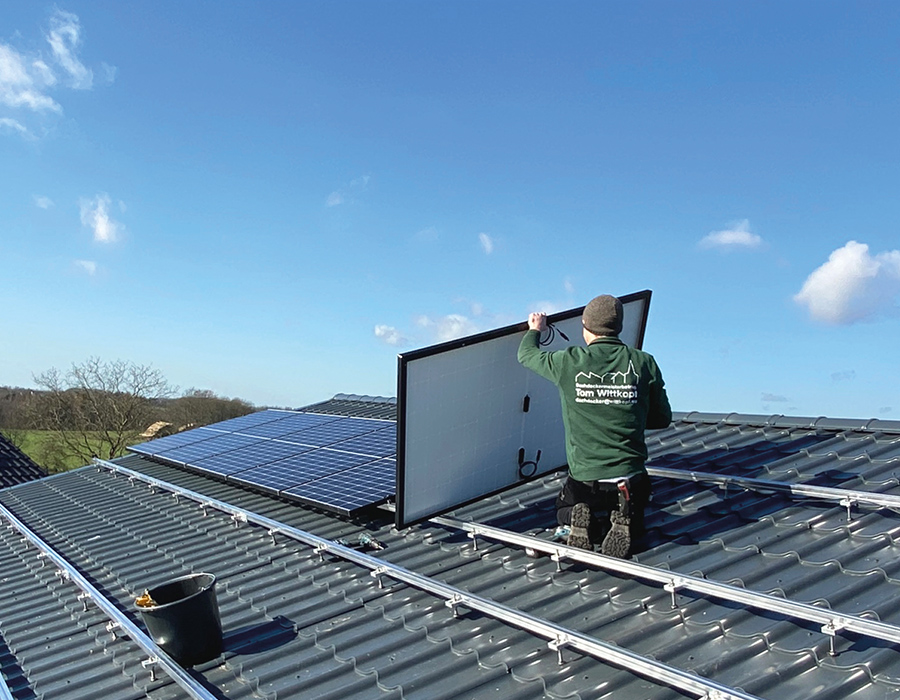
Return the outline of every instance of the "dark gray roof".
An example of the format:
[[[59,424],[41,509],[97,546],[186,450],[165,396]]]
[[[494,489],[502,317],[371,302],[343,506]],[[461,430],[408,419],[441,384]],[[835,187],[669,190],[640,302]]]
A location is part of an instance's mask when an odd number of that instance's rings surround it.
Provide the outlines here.
[[[0,432],[0,488],[17,484],[46,476],[46,472],[42,469]]]
[[[226,636],[224,655],[193,670],[219,697],[310,698],[678,698],[695,696],[568,648],[562,666],[544,638],[482,613],[460,609],[458,618],[440,596],[384,577],[384,587],[363,567],[250,523],[244,523],[166,491],[166,485],[197,492],[329,540],[356,542],[361,532],[377,539],[386,549],[365,551],[387,562],[626,650],[762,698],[900,698],[900,647],[879,637],[844,631],[835,637],[835,657],[820,623],[690,590],[690,581],[716,582],[883,623],[900,634],[900,558],[895,540],[900,534],[900,517],[894,509],[860,502],[851,507],[825,498],[800,497],[750,482],[729,486],[656,476],[645,547],[632,561],[686,586],[672,593],[650,579],[545,557],[530,559],[522,548],[482,536],[475,547],[457,521],[485,523],[515,533],[546,534],[553,525],[553,500],[562,476],[553,475],[469,505],[446,519],[395,532],[390,514],[379,511],[350,522],[133,455],[116,463],[164,483],[158,488],[93,466],[0,491],[0,503],[62,554],[135,621],[133,595],[166,578],[201,569],[215,573]],[[112,638],[97,607],[79,601],[79,591],[10,529],[0,531],[0,668],[15,698],[182,698],[186,693],[162,676],[154,682],[140,663],[147,656],[125,637]],[[900,422],[679,413],[671,427],[648,435],[652,469],[725,474],[740,478],[900,496]],[[341,409],[373,410],[374,400],[340,398]]]
[[[359,395],[339,394],[331,399],[304,407],[302,410],[312,412],[333,415],[380,419],[396,420],[396,399],[392,398]]]

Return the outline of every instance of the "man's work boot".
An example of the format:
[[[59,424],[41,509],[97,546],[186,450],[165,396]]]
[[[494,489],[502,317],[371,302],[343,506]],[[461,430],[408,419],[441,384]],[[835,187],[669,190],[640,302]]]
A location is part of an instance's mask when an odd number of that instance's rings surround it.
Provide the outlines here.
[[[631,545],[631,506],[628,480],[624,479],[617,483],[619,494],[619,508],[610,512],[611,527],[601,545],[601,553],[605,555],[620,558],[627,558],[630,553]]]
[[[570,518],[570,522],[571,530],[565,543],[569,546],[593,551],[593,546],[589,537],[589,529],[591,522],[591,511],[589,506],[584,503],[577,503],[572,508]]]
[[[601,545],[601,553],[608,556],[619,558],[627,558],[630,552],[631,545],[630,518],[617,510],[610,511],[611,528],[605,537]]]

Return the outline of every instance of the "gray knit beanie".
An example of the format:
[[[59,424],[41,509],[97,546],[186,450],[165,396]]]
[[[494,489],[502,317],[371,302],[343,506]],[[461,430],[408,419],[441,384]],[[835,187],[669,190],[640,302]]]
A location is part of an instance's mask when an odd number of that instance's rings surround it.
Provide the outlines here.
[[[616,336],[622,331],[623,309],[621,301],[616,297],[609,295],[600,295],[591,300],[584,309],[582,316],[582,321],[585,328],[596,336]]]

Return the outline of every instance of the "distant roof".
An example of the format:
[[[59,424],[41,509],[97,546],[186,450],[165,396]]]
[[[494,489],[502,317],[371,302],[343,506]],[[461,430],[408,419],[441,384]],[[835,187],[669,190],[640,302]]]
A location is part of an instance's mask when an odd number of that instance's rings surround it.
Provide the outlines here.
[[[396,420],[396,399],[392,398],[372,396],[347,394],[338,394],[332,399],[304,407],[303,411],[368,418]]]
[[[788,699],[889,698],[900,692],[900,549],[900,423],[682,412],[669,428],[648,434],[654,489],[644,550],[625,563],[548,542],[561,475],[552,475],[471,504],[448,516],[396,532],[389,512],[376,511],[353,522],[133,455],[119,459],[110,469],[95,466],[0,490],[0,505],[62,556],[139,625],[132,598],[146,587],[192,570],[214,572],[226,636],[224,654],[192,672],[221,698],[612,698],[626,700],[699,697],[689,683],[703,679],[725,697]],[[14,698],[188,698],[161,670],[154,681],[141,663],[148,657],[128,638],[105,631],[105,615],[16,533],[0,527],[0,668]],[[319,410],[388,410],[392,403],[359,397],[335,397]],[[529,558],[521,542],[560,556]],[[495,607],[468,609],[464,601],[473,594]],[[523,612],[533,621],[524,627],[515,620]],[[548,641],[546,629],[564,630]]]
[[[0,488],[17,484],[46,476],[46,472],[34,462],[0,432]]]

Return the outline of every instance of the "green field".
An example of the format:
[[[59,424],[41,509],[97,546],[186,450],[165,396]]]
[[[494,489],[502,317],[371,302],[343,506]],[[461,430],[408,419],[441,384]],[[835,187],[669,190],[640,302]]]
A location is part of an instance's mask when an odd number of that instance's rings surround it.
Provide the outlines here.
[[[54,447],[55,440],[53,431],[29,430],[16,430],[14,431],[4,431],[20,448],[23,452],[39,465],[49,472],[59,472],[83,466],[87,463],[82,458],[64,453]],[[97,444],[99,453],[99,440]]]

